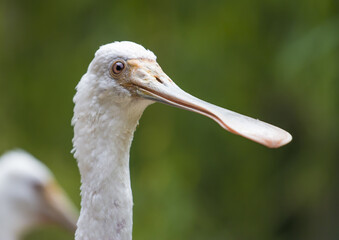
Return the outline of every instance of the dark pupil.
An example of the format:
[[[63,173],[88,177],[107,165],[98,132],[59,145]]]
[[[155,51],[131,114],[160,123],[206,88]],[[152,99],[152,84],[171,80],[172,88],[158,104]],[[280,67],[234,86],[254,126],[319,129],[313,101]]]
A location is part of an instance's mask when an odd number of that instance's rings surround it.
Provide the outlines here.
[[[123,64],[119,62],[120,63],[116,63],[115,69],[118,73],[119,72],[123,69]]]

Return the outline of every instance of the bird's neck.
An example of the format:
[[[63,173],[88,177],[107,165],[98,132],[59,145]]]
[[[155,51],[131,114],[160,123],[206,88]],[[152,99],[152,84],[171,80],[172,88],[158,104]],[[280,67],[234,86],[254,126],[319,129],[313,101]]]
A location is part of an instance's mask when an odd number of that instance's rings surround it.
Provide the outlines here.
[[[1,239],[6,240],[18,240],[22,234],[17,233],[17,231],[12,229],[9,229],[4,227],[0,227],[1,237]]]
[[[76,103],[74,111],[73,126],[74,124],[74,137],[73,141],[75,153],[75,157],[78,161],[78,165],[80,170],[82,186],[81,187],[81,211],[78,223],[78,228],[76,234],[76,240],[95,240],[99,239],[122,240],[132,240],[132,210],[133,204],[131,187],[130,182],[129,159],[129,152],[134,132],[140,117],[145,107],[123,111],[125,109],[114,105],[106,106],[96,105],[91,112],[91,105],[84,109]]]
[[[0,231],[1,239],[6,240],[18,240],[21,235],[21,230],[20,232],[16,229],[14,229],[10,226],[4,222],[1,221]],[[1,220],[6,221],[5,219],[1,219]],[[15,224],[14,222],[13,224]]]
[[[26,215],[22,209],[19,210],[13,207],[10,201],[9,203],[5,197],[1,200],[0,198],[0,240],[16,240],[21,239],[22,235],[24,235],[28,229],[34,226],[37,220],[33,218],[28,214]],[[0,197],[2,194],[1,189],[0,191]]]

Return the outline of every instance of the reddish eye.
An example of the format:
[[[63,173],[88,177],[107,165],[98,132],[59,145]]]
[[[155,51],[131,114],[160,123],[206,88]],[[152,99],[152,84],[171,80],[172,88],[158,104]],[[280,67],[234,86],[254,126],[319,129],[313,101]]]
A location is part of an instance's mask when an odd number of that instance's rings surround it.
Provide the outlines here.
[[[123,70],[125,68],[125,64],[123,62],[119,61],[118,61],[113,64],[111,69],[112,73],[116,75],[116,74],[120,74]]]

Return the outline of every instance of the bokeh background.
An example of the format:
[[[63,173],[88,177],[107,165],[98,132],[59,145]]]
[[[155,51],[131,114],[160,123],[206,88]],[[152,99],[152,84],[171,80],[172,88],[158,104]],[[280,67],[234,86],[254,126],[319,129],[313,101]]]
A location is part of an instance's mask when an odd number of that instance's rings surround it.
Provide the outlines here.
[[[189,239],[204,240],[245,240],[249,239],[272,240],[316,239],[329,240],[339,239],[339,132],[337,127],[339,110],[339,1],[335,0],[278,0],[142,1],[64,0],[54,1],[32,0],[1,0],[0,5],[0,152],[17,147],[24,148],[49,166],[78,207],[80,200],[80,178],[75,160],[71,154],[73,130],[70,124],[73,108],[72,100],[77,82],[84,73],[96,50],[100,45],[117,40],[130,40],[141,44],[155,52],[164,71],[181,87],[192,94],[221,106],[270,122],[291,132],[294,138],[292,143],[280,149],[271,150],[226,132],[211,120],[199,115],[159,104],[154,104],[146,110],[137,129],[131,151],[131,173],[134,196],[134,240],[185,240]],[[73,239],[72,235],[55,226],[47,226],[31,232],[24,240],[57,239]]]

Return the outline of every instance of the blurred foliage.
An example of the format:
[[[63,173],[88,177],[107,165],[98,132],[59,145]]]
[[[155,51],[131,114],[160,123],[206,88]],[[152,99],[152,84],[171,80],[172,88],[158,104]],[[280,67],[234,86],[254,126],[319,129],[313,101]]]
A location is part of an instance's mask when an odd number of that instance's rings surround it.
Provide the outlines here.
[[[134,196],[134,239],[142,240],[219,239],[251,239],[270,240],[319,239],[326,240],[339,239],[338,141],[339,132],[336,126],[339,118],[339,0],[312,1],[308,0],[288,1],[268,0],[154,1],[115,1],[65,0],[53,1],[31,0],[1,0],[0,8],[0,152],[16,147],[24,148],[47,164],[74,201],[79,205],[80,199],[79,193],[80,179],[76,163],[71,154],[73,132],[70,123],[72,115],[74,88],[87,67],[99,45],[118,40],[130,40],[141,44],[155,52],[164,71],[180,86],[192,94],[219,105],[270,122],[291,132],[294,138],[292,143],[280,149],[271,150],[226,132],[211,120],[198,115],[158,104],[149,107],[140,122],[131,151],[131,173]],[[74,239],[71,235],[56,227],[35,230],[26,239]]]

